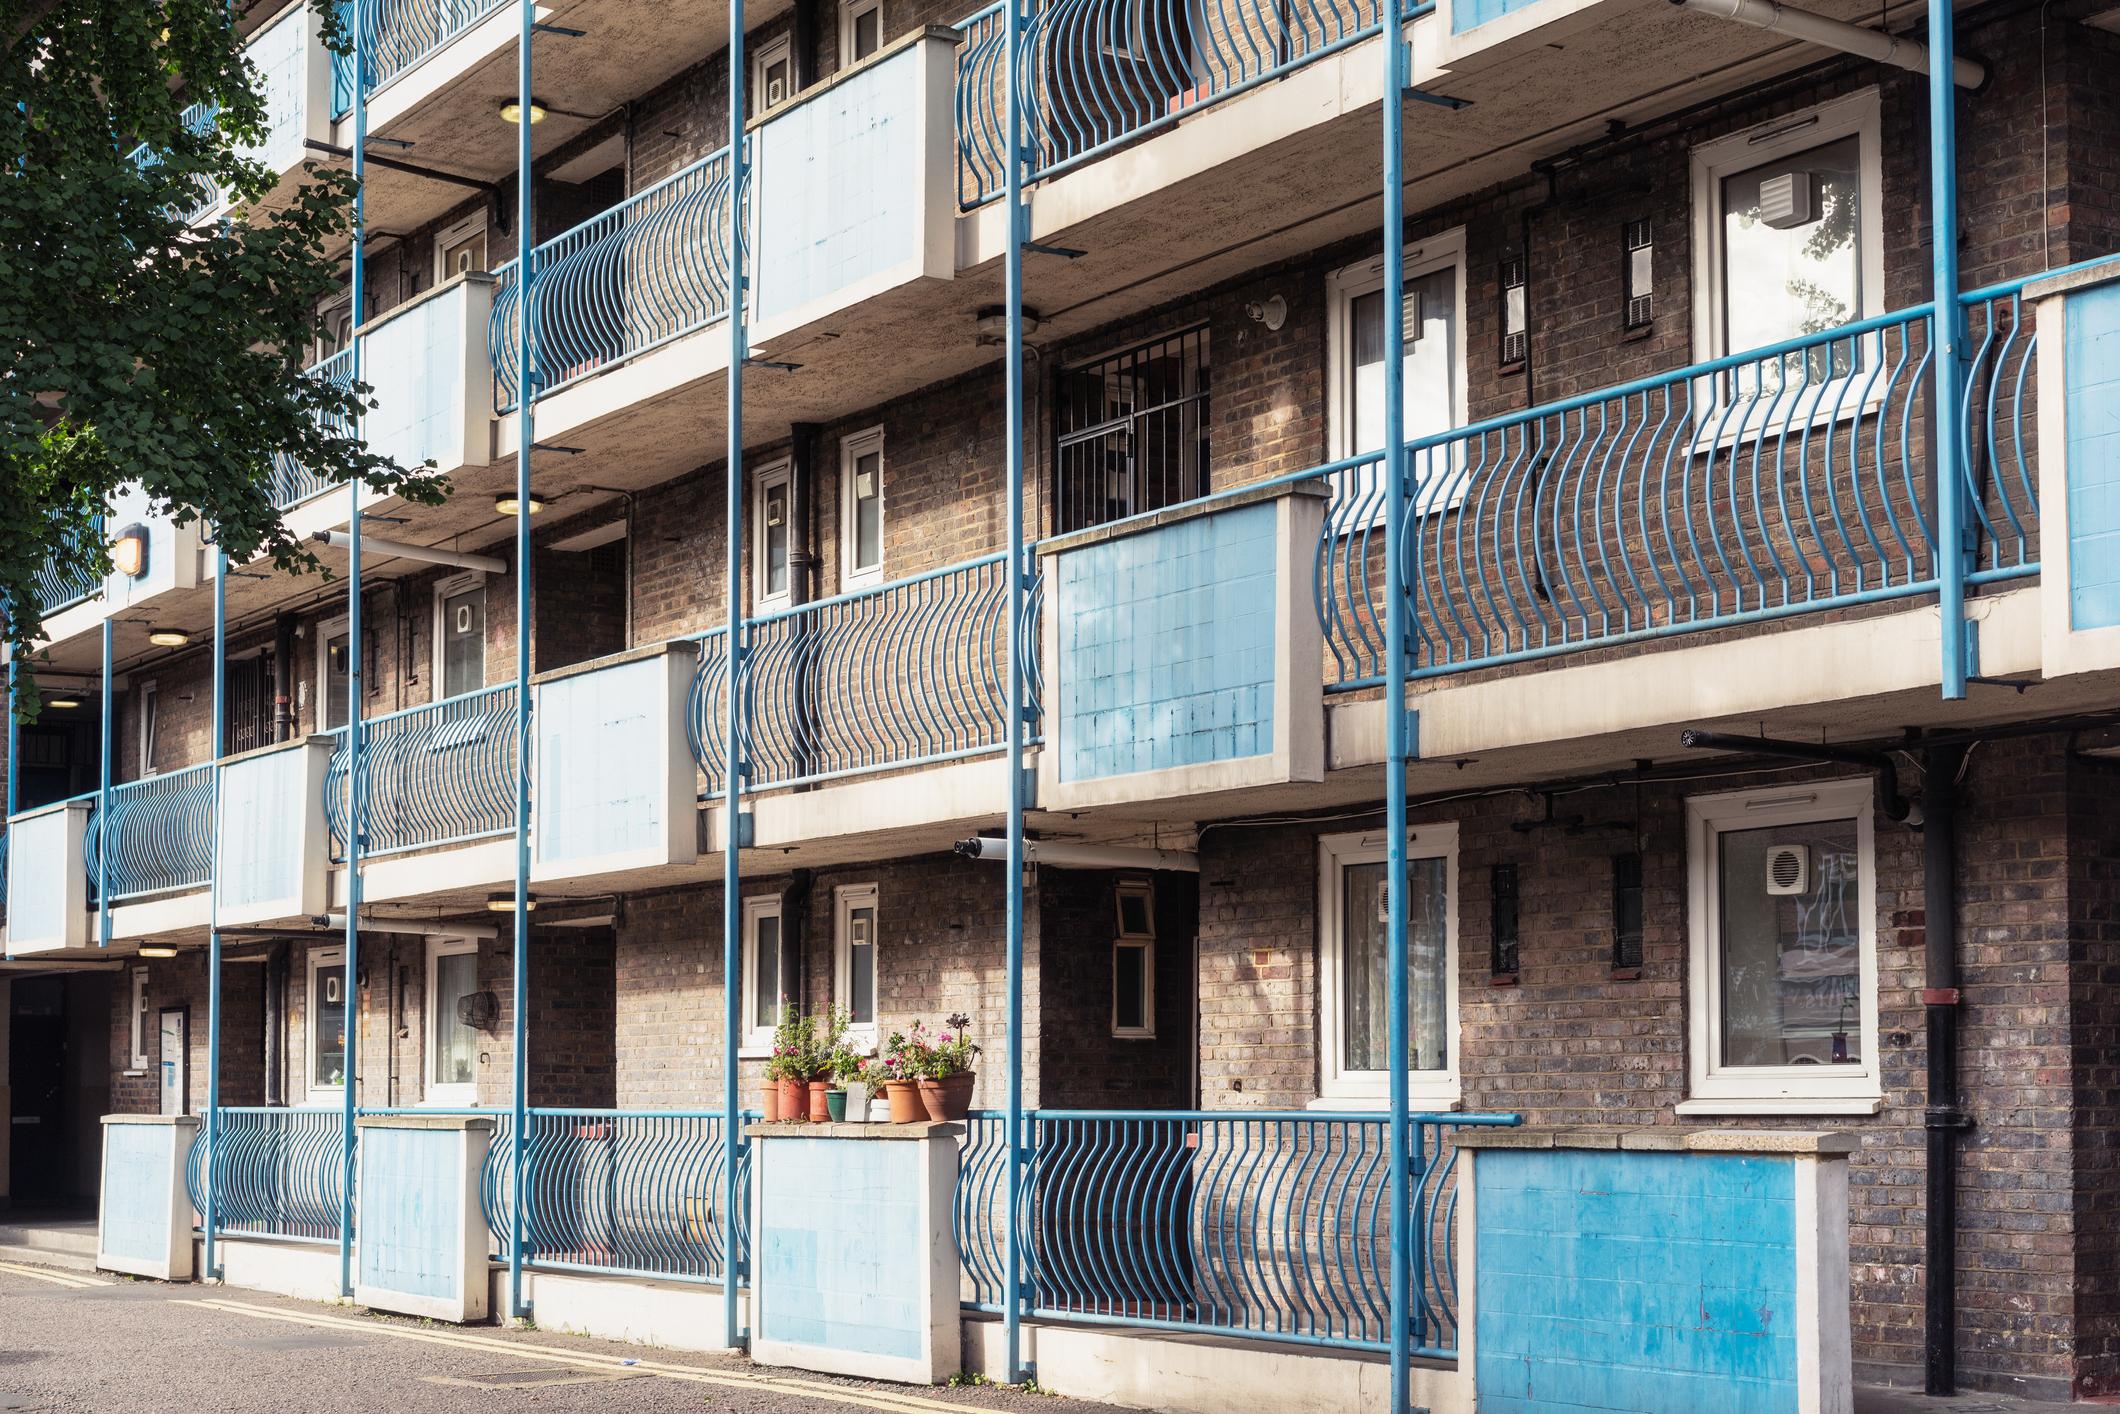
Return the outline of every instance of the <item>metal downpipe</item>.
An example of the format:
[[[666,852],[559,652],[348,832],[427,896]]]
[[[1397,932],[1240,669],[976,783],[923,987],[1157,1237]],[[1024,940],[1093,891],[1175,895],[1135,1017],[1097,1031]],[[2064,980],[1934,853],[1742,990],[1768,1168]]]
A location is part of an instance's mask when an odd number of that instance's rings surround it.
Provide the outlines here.
[[[1927,1102],[1925,1109],[1924,1383],[1927,1395],[1955,1393],[1956,1237],[1956,1170],[1959,1135],[1971,1123],[1962,1110],[1958,1078],[1960,999],[1957,963],[1957,777],[1967,754],[1963,744],[1928,747],[1923,781],[1924,949],[1924,993]]]

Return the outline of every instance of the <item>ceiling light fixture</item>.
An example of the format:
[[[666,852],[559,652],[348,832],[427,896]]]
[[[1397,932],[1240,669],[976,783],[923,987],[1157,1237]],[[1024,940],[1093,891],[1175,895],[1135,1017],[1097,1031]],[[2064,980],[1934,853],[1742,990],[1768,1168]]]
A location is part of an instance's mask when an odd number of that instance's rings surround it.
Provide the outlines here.
[[[494,503],[496,513],[505,516],[515,516],[518,512],[518,501],[515,493],[509,492],[496,497]],[[529,514],[536,515],[545,508],[545,499],[533,491],[530,495],[527,507]]]
[[[138,948],[138,955],[143,958],[158,959],[173,958],[178,955],[178,949],[172,946],[162,945],[143,945]]]
[[[512,913],[514,909],[515,897],[512,892],[490,893],[486,901],[486,907],[489,912],[500,913]],[[525,911],[535,911],[538,903],[537,897],[533,894],[525,896]]]
[[[499,113],[503,122],[512,125],[519,125],[521,120],[521,104],[518,98],[506,98],[499,103]],[[530,120],[533,126],[544,121],[547,115],[547,110],[543,101],[533,96],[530,105]]]
[[[186,646],[191,640],[188,632],[171,628],[152,628],[148,634],[148,641],[156,647],[173,648]]]

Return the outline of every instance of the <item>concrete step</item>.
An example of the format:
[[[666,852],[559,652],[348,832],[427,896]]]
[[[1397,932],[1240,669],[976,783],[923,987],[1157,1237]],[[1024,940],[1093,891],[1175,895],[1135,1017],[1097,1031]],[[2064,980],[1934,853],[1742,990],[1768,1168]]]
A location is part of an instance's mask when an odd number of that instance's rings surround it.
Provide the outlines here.
[[[31,1252],[85,1257],[93,1260],[96,1248],[96,1228],[94,1222],[34,1223],[0,1221],[0,1249],[18,1257]]]
[[[10,1244],[0,1244],[0,1261],[25,1263],[56,1268],[83,1271],[96,1270],[92,1241],[86,1253]]]

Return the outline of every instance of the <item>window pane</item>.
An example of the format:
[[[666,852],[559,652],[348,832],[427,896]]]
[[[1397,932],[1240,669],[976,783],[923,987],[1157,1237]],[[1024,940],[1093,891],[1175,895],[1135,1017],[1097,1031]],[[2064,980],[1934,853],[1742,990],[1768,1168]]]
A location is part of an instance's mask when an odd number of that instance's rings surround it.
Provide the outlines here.
[[[1343,1067],[1351,1072],[1387,1070],[1388,1016],[1386,890],[1387,865],[1377,862],[1345,866],[1342,875],[1342,925]],[[1417,859],[1408,861],[1409,1070],[1441,1071],[1447,1068],[1447,873],[1444,859]]]
[[[1138,945],[1121,944],[1114,949],[1114,1026],[1122,1030],[1143,1030],[1147,1028],[1146,1005],[1146,976],[1148,949]]]
[[[854,522],[852,533],[855,569],[870,569],[881,564],[881,452],[862,453],[855,461]]]
[[[1408,440],[1449,431],[1455,420],[1457,379],[1457,271],[1447,267],[1406,281],[1405,328],[1404,434]],[[1355,297],[1350,303],[1353,450],[1356,454],[1380,449],[1384,443],[1384,355],[1383,296],[1381,291]]]
[[[752,1023],[753,1027],[770,1028],[777,1022],[781,1002],[780,951],[780,918],[772,915],[762,915],[755,920],[753,941],[756,990],[752,1005]]]
[[[433,1078],[436,1085],[474,1085],[480,1033],[458,1019],[458,1002],[478,990],[476,953],[443,954],[435,959],[434,994],[431,1003],[431,1042],[434,1054]]]
[[[312,1085],[319,1087],[343,1086],[346,1049],[346,1026],[345,969],[343,964],[316,967],[311,974],[315,995],[310,999],[314,1030]]]
[[[1860,140],[1851,137],[1725,178],[1722,184],[1726,349],[1737,352],[1828,329],[1859,318],[1862,307],[1860,243]]]
[[[1723,1018],[1722,1063],[1728,1066],[1861,1063],[1860,885],[1856,822],[1839,820],[1727,832],[1719,834],[1720,976]]]
[[[770,596],[784,594],[788,588],[788,490],[785,481],[766,488],[764,499],[765,575],[765,593]]]
[[[848,917],[849,941],[849,997],[847,1001],[851,1021],[856,1024],[872,1024],[875,1020],[875,909],[869,905],[852,909]]]
[[[482,586],[445,598],[443,602],[443,695],[450,698],[485,686],[485,592]]]
[[[349,677],[348,672],[348,634],[341,632],[328,637],[325,644],[326,664],[323,701],[318,716],[326,731],[346,726],[347,718]]]
[[[879,46],[879,31],[880,9],[872,8],[855,17],[853,24],[853,58],[857,61],[863,59],[876,52]]]

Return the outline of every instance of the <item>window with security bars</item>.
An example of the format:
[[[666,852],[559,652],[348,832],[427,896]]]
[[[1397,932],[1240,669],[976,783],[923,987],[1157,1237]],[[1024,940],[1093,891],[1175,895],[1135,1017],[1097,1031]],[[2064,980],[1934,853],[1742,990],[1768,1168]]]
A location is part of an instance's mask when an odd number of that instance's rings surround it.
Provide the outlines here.
[[[227,754],[237,754],[270,744],[274,739],[274,718],[276,709],[273,657],[268,651],[243,659],[228,662],[226,672],[227,710],[225,724]]]
[[[1061,371],[1056,399],[1055,530],[1067,533],[1194,499],[1209,490],[1208,408],[1209,384],[1208,330],[1202,325]]]

